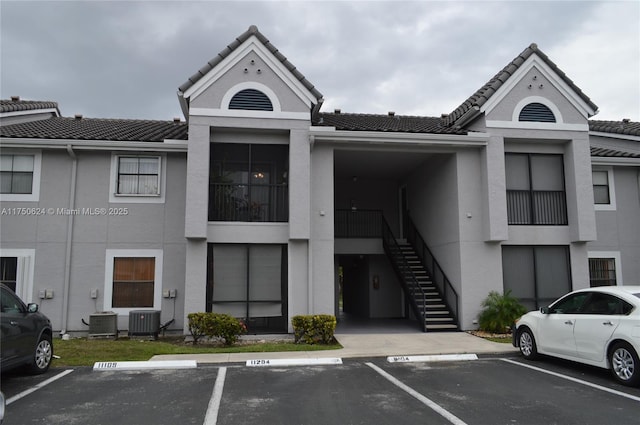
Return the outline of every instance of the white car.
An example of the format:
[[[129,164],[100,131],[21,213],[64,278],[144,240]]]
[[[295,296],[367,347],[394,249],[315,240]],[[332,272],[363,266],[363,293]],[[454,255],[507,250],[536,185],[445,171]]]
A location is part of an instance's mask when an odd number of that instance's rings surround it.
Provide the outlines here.
[[[625,385],[635,386],[640,384],[640,362],[638,354],[640,350],[640,286],[604,286],[574,291],[558,299],[548,307],[527,313],[517,320],[513,334],[513,345],[519,348],[522,355],[528,359],[534,359],[540,354],[548,355],[595,366],[610,369],[616,380]]]

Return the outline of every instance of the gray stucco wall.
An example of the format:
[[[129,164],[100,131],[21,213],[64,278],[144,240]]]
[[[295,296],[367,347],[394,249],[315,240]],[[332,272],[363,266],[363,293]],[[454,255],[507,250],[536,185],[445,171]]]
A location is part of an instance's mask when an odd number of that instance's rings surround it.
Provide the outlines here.
[[[296,112],[309,112],[309,107],[303,103],[299,97],[295,95],[283,80],[254,52],[250,52],[226,72],[217,80],[191,101],[191,107],[198,108],[220,108],[224,109],[229,105],[222,105],[223,97],[229,89],[240,83],[249,82],[256,82],[266,86],[276,93],[281,106],[281,111]],[[250,64],[253,59],[254,64]]]
[[[35,261],[32,300],[41,304],[42,311],[50,317],[56,330],[60,330],[67,313],[67,331],[88,331],[81,318],[88,322],[90,313],[104,309],[106,249],[159,249],[163,251],[163,281],[157,283],[168,289],[177,289],[176,310],[176,322],[170,329],[182,328],[182,297],[184,293],[184,275],[185,245],[183,229],[184,223],[184,184],[186,176],[185,154],[167,154],[164,170],[166,174],[165,203],[109,203],[109,188],[112,154],[108,151],[97,152],[76,150],[77,162],[77,177],[75,203],[76,213],[65,211],[69,206],[72,160],[64,150],[44,150],[42,156],[42,173],[40,183],[40,200],[36,202],[19,202],[3,203],[3,207],[44,208],[48,213],[38,216],[3,216],[0,234],[3,250],[26,248],[35,250]],[[74,227],[70,261],[68,313],[62,311],[65,285],[65,269],[68,228],[70,224]],[[162,300],[162,322],[170,320],[173,314],[173,300]],[[100,214],[92,216],[81,211],[85,209],[98,209],[121,208],[119,215]],[[39,290],[52,290],[54,295],[51,299],[38,300]],[[119,317],[119,329],[128,329],[128,316]],[[90,293],[92,289],[98,289],[98,299],[91,299]]]
[[[625,285],[640,284],[640,226],[638,222],[640,215],[640,167],[627,167],[620,166],[613,167],[616,202],[616,209],[612,211],[596,211],[597,233],[597,240],[588,243],[588,251],[605,251],[620,252],[620,256],[623,282]]]
[[[486,120],[492,120],[511,121],[514,109],[521,100],[531,96],[537,96],[545,98],[551,102],[560,110],[563,123],[577,123],[581,124],[585,123],[585,119],[574,106],[535,66],[525,74],[525,75],[487,116]],[[556,117],[558,121],[560,117]]]
[[[369,272],[367,284],[370,288],[368,292],[370,309],[369,312],[371,318],[396,318],[403,317],[403,292],[386,255],[371,255],[369,258]],[[379,283],[377,289],[373,283],[374,277],[377,277]]]

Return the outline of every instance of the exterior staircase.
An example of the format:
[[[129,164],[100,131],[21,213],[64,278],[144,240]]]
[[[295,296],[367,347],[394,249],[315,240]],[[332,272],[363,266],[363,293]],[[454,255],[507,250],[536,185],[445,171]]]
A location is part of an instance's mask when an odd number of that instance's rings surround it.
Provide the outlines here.
[[[398,241],[389,257],[394,264],[397,273],[414,309],[414,313],[424,322],[424,332],[443,331],[459,331],[455,317],[444,300],[437,287],[433,282],[427,270],[416,253],[412,245],[404,241]]]

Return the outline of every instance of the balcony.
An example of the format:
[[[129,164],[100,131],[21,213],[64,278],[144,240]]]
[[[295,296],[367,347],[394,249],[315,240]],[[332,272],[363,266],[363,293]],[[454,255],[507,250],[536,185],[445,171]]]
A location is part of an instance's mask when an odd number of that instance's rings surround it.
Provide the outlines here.
[[[540,191],[518,190],[507,190],[507,202],[508,224],[513,225],[568,225],[567,213],[566,198],[564,191]]]
[[[382,211],[378,210],[335,210],[335,238],[382,238],[382,219],[383,221]]]
[[[253,184],[221,183],[210,183],[208,217],[208,221],[264,222],[288,222],[288,188],[286,184]]]

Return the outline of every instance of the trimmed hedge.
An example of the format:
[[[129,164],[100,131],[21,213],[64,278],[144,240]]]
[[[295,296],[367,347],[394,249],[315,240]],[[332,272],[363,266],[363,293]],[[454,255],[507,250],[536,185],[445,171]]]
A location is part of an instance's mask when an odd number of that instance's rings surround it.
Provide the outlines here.
[[[223,339],[225,345],[232,345],[237,342],[240,335],[246,333],[247,329],[245,324],[240,320],[226,314],[207,312],[199,312],[197,313],[191,313],[187,316],[189,323],[189,330],[193,338],[193,345],[197,344],[200,339],[204,336],[211,338],[219,338]]]
[[[302,342],[308,344],[329,344],[333,342],[334,338],[334,333],[337,321],[335,316],[322,314],[320,315],[297,315],[292,318],[292,324],[294,331],[295,342],[298,343]]]

